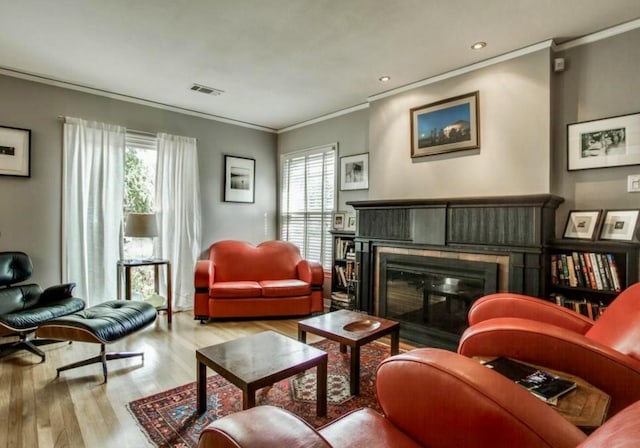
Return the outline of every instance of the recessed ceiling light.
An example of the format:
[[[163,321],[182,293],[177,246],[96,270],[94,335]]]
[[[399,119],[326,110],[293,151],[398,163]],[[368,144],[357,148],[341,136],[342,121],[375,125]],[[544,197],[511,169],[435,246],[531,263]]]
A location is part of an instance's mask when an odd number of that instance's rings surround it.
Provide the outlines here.
[[[471,49],[472,49],[476,50],[481,49],[487,46],[487,43],[485,42],[480,41],[471,45]]]
[[[391,77],[389,76],[381,76],[379,79],[379,81],[385,83],[391,80]]]

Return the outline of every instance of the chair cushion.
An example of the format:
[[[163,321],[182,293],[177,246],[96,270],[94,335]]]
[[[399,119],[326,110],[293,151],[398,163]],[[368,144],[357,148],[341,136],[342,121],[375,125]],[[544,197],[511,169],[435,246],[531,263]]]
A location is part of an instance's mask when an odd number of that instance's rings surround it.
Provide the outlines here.
[[[217,282],[212,285],[210,289],[210,297],[217,298],[236,298],[259,297],[262,295],[262,288],[257,281],[230,281],[228,282]]]
[[[0,255],[0,286],[4,286],[22,282],[30,278],[32,274],[33,268],[30,258],[24,252],[2,252]]]
[[[32,330],[44,323],[53,319],[80,311],[85,307],[85,303],[82,299],[74,297],[68,297],[56,301],[47,303],[45,306],[22,309],[6,314],[0,314],[0,324],[15,330],[20,331]],[[10,288],[14,290],[19,288]]]
[[[287,279],[285,280],[268,280],[260,281],[259,284],[262,289],[262,295],[265,297],[292,297],[311,294],[311,285],[301,280],[293,279]]]
[[[119,300],[112,300],[86,309],[78,312],[49,321],[39,327],[37,334],[54,339],[58,336],[63,340],[68,328],[76,328],[93,334],[100,342],[109,343],[128,335],[140,329],[153,322],[156,318],[157,313],[155,307],[148,303],[139,301]]]

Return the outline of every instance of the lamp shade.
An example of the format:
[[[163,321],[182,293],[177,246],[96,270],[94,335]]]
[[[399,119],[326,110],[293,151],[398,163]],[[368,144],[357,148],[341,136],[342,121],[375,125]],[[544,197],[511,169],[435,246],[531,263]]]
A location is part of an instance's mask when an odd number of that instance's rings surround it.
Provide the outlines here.
[[[125,228],[125,236],[142,238],[146,237],[149,238],[158,236],[156,215],[152,213],[128,213]]]

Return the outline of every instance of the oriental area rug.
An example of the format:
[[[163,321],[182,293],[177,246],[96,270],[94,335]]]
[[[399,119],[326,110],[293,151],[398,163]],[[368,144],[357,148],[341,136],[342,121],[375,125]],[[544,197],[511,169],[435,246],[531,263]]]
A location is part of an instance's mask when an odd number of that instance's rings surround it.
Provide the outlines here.
[[[338,343],[324,339],[311,345],[328,353],[328,378],[327,417],[316,417],[316,373],[314,368],[259,390],[256,394],[256,405],[268,404],[286,409],[301,417],[313,426],[318,427],[352,410],[367,407],[379,410],[375,394],[375,376],[376,368],[383,359],[389,356],[389,347],[376,342],[369,343],[361,347],[360,396],[351,396],[349,392],[349,353],[340,353]],[[196,386],[195,382],[130,402],[127,406],[152,444],[158,447],[197,447],[199,434],[209,423],[224,416],[240,411],[242,407],[242,391],[217,374],[207,377],[207,411],[199,416],[196,411]]]

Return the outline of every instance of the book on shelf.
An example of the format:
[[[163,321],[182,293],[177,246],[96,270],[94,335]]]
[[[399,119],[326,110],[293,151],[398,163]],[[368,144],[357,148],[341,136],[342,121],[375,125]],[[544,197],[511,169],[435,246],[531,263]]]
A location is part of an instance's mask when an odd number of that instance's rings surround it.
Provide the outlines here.
[[[574,251],[570,253],[551,254],[550,260],[551,276],[551,284],[564,286],[585,288],[603,291],[611,291],[620,292],[622,285],[614,255],[610,254],[587,252],[580,252]]]
[[[558,398],[576,388],[576,383],[568,379],[553,374],[544,370],[504,357],[499,357],[492,360],[485,362],[484,365],[507,377],[529,391],[535,396],[548,403],[555,405]]]
[[[552,293],[550,297],[557,305],[570,309],[583,315],[593,320],[597,320],[607,308],[602,302],[595,302],[586,298],[578,299],[571,299],[567,298],[562,294],[556,293]]]

